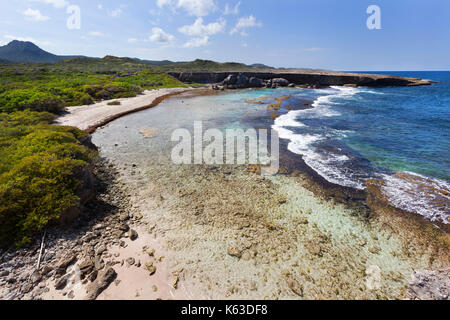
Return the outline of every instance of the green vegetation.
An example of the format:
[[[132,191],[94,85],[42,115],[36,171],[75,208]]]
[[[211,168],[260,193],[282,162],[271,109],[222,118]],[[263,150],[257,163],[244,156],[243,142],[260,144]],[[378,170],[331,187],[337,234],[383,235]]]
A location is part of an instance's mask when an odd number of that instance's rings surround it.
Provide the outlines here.
[[[229,72],[248,71],[252,72],[261,71],[273,71],[274,68],[259,64],[253,65],[247,65],[245,64],[232,62],[220,63],[208,60],[197,59],[197,60],[190,62],[181,62],[169,64],[162,65],[160,66],[161,70],[168,71],[201,71],[224,72]]]
[[[27,110],[40,111],[45,111],[57,114],[63,112],[66,106],[70,106],[92,104],[96,101],[123,98],[133,97],[143,92],[143,90],[165,87],[186,87],[186,85],[163,72],[153,69],[147,64],[137,62],[133,59],[109,57],[102,59],[79,58],[67,60],[52,64],[44,64],[40,63],[32,64],[4,65],[0,67],[0,112],[10,112]]]
[[[112,106],[118,105],[121,105],[121,102],[119,101],[112,101],[106,104]]]
[[[32,235],[43,228],[50,222],[58,218],[70,207],[76,204],[78,200],[77,194],[81,186],[83,172],[96,156],[95,152],[82,145],[82,141],[86,137],[86,133],[76,128],[51,125],[55,115],[45,112],[22,111],[8,114],[0,113],[0,246],[8,246],[12,244],[20,246],[30,241]]]

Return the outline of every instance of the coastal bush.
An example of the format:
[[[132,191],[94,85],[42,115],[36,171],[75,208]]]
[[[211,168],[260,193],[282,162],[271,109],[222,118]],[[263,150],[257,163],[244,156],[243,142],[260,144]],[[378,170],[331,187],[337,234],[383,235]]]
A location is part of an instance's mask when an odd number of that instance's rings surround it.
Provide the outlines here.
[[[54,64],[26,64],[6,66],[0,65],[0,112],[11,112],[25,110],[46,111],[58,114],[64,111],[64,107],[68,106],[87,105],[92,104],[96,101],[134,97],[145,90],[168,87],[187,87],[183,83],[165,73],[157,72],[148,65],[118,58],[111,57],[106,59],[76,59]]]
[[[37,111],[44,111],[53,113],[57,114],[62,112],[64,109],[64,104],[62,100],[58,97],[50,93],[43,92],[27,89],[23,89],[21,90],[15,90],[4,92],[0,95],[0,112],[8,112],[28,110]]]
[[[86,137],[86,133],[76,128],[51,125],[54,115],[43,112],[22,111],[8,114],[0,112],[0,246],[5,247],[13,244],[19,246],[28,243],[34,234],[62,215],[65,211],[79,200],[77,194],[82,183],[82,174],[85,169],[95,158],[96,154],[82,144],[82,140]]]

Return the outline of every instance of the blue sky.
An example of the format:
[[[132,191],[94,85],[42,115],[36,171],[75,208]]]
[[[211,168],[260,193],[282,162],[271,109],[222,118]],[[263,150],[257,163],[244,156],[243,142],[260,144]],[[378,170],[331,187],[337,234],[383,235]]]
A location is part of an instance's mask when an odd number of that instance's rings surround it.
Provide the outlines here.
[[[221,61],[235,61],[247,63],[263,63],[278,67],[301,67],[340,70],[450,70],[450,0],[313,0],[149,0],[0,0],[2,9],[0,13],[0,46],[14,39],[33,41],[47,51],[58,54],[78,54],[101,57],[108,55],[135,57],[146,59],[184,61],[200,58]],[[378,5],[381,10],[381,30],[369,30],[365,24],[369,15],[366,11],[369,5]],[[79,29],[67,29],[68,8],[74,5],[80,8],[81,24]]]

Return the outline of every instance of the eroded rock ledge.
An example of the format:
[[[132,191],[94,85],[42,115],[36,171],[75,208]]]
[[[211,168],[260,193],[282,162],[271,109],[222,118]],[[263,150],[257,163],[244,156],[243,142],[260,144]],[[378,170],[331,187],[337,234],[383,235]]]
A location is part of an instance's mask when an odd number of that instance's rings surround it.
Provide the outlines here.
[[[241,87],[260,87],[266,86],[267,81],[275,79],[284,79],[290,84],[314,87],[323,87],[336,85],[363,86],[377,87],[386,86],[414,86],[429,85],[433,83],[432,81],[424,80],[416,78],[408,78],[395,76],[385,75],[350,73],[321,71],[313,72],[286,71],[281,73],[269,72],[169,72],[170,75],[183,82],[190,83],[219,84],[230,78],[236,79],[245,77],[249,82]],[[234,84],[230,85],[236,85],[236,89],[241,86]]]

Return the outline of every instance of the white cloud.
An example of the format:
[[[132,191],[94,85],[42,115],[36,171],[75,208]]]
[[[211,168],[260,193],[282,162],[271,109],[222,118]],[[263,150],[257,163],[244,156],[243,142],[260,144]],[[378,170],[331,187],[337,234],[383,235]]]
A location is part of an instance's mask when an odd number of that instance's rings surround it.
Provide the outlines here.
[[[197,16],[205,16],[214,11],[218,8],[217,7],[214,1],[215,0],[178,0],[178,4],[177,6],[185,9],[190,15]]]
[[[249,16],[240,18],[238,22],[235,27],[231,30],[230,34],[232,35],[232,34],[240,32],[241,36],[246,36],[248,35],[244,30],[248,28],[257,27],[262,27],[262,23],[257,21],[255,17],[252,15]]]
[[[241,4],[240,0],[232,9],[228,3],[225,6],[224,14],[227,15],[232,14],[236,15],[239,14],[239,8]]]
[[[206,16],[217,9],[217,6],[214,0],[162,0],[157,0],[157,6],[161,8],[165,6],[169,6],[173,8],[181,8],[187,11],[189,15],[200,17],[202,16]]]
[[[187,48],[191,48],[205,46],[209,44],[209,37],[207,36],[203,36],[205,37],[200,37],[194,38],[185,43],[183,47]]]
[[[135,43],[139,41],[138,39],[134,38],[129,38],[128,41],[128,43]]]
[[[100,10],[104,9],[103,8],[102,4],[98,4],[97,8]]]
[[[203,18],[200,17],[196,19],[193,25],[187,25],[179,28],[178,31],[186,35],[190,36],[194,36],[201,37],[213,35],[222,32],[224,32],[226,24],[225,20],[221,18],[216,22],[207,24],[207,25],[203,24]]]
[[[35,39],[27,37],[19,37],[11,35],[4,35],[4,39],[5,38],[11,41],[14,40],[30,42],[38,42]]]
[[[118,8],[119,9],[112,10],[108,10],[108,15],[111,17],[119,17],[122,13],[122,9]]]
[[[34,2],[38,2],[47,4],[51,4],[52,5],[56,8],[61,9],[59,8],[64,8],[69,5],[69,2],[65,0],[31,0]]]
[[[4,35],[4,38],[8,40],[9,41],[15,40],[28,42],[32,42],[35,44],[45,46],[50,46],[55,45],[50,41],[43,41],[37,40],[33,38],[27,37],[22,37],[11,35]]]
[[[171,0],[157,0],[157,6],[161,8],[166,5],[172,5],[173,3],[173,1]]]
[[[46,21],[50,18],[47,16],[42,15],[40,11],[38,9],[34,10],[30,8],[27,9],[27,10],[23,12],[24,15],[35,21]]]
[[[170,34],[166,33],[160,28],[155,27],[155,28],[152,29],[152,33],[150,37],[149,38],[151,42],[154,42],[162,44],[167,44],[171,43],[174,39],[174,36]]]
[[[93,31],[89,32],[90,37],[91,36],[98,37],[104,37],[105,35],[104,33],[97,31]]]

